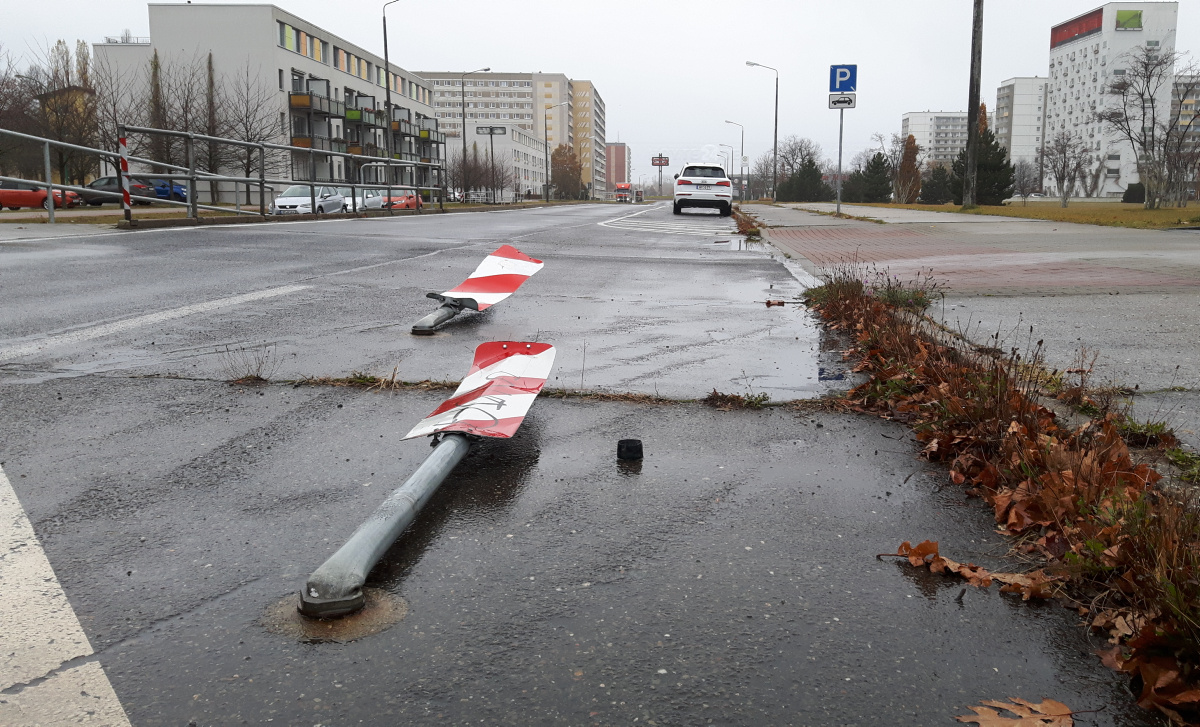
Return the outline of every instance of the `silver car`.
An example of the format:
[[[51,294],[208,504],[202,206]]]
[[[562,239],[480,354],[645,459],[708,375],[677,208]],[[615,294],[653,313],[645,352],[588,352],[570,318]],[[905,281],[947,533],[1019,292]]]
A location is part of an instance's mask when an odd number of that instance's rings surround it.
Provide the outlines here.
[[[344,202],[343,196],[339,193],[337,188],[328,186],[319,186],[312,188],[306,185],[295,185],[290,187],[273,200],[270,212],[274,215],[303,214],[320,214],[341,212]],[[312,209],[312,198],[315,194],[316,200],[316,210]]]
[[[357,187],[353,189],[354,195],[350,194],[353,190],[349,187],[339,187],[338,191],[344,197],[342,212],[349,212],[377,209],[382,209],[384,194],[382,190]]]

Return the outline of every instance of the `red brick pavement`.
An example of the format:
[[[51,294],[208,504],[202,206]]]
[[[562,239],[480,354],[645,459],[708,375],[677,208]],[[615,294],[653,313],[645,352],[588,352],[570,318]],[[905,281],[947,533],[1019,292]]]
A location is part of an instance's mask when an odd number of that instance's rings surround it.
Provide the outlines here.
[[[781,250],[808,260],[817,266],[835,265],[852,259],[887,268],[891,273],[906,277],[930,270],[949,290],[965,293],[1093,292],[1097,291],[1184,288],[1194,290],[1200,287],[1200,280],[1163,271],[1138,269],[1121,265],[1122,260],[1109,258],[1105,262],[1071,259],[1061,252],[1030,252],[962,242],[945,233],[903,226],[859,223],[847,225],[765,229],[768,240]]]

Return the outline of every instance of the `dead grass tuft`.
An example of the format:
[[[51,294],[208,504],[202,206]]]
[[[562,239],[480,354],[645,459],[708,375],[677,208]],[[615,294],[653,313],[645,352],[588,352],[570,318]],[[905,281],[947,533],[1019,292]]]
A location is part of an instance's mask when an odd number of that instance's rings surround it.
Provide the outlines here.
[[[241,385],[254,385],[267,383],[278,368],[278,358],[274,343],[256,346],[240,346],[232,349],[228,345],[222,350],[217,352],[224,377],[232,384]]]

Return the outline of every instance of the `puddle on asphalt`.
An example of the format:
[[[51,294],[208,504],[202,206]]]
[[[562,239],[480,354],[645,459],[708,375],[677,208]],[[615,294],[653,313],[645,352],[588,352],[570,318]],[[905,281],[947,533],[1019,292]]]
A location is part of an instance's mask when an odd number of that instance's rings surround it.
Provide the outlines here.
[[[711,245],[716,246],[733,251],[750,251],[767,252],[766,244],[761,241],[751,241],[741,237],[736,237],[732,239],[723,239],[714,241]]]
[[[305,643],[345,643],[383,632],[403,619],[408,613],[408,604],[403,598],[380,589],[363,588],[365,599],[364,609],[355,614],[338,619],[323,620],[304,617],[298,612],[299,595],[294,593],[274,603],[268,607],[259,623],[269,632]]]

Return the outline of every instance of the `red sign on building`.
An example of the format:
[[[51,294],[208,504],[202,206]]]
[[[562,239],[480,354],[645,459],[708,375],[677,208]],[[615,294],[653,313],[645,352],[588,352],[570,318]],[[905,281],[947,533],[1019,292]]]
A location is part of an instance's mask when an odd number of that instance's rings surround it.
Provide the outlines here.
[[[1076,39],[1101,32],[1103,25],[1103,8],[1101,8],[1051,28],[1051,49]]]

